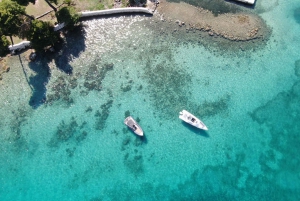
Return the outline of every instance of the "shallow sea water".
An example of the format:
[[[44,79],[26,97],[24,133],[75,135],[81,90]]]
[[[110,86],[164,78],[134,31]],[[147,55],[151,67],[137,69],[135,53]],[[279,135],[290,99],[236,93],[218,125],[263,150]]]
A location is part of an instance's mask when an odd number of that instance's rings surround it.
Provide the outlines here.
[[[266,44],[255,50],[238,51],[219,49],[209,46],[209,39],[189,40],[189,34],[173,35],[163,23],[150,17],[138,16],[118,17],[85,21],[81,32],[67,37],[67,45],[58,53],[62,56],[52,60],[45,58],[29,63],[23,53],[10,59],[11,70],[3,76],[0,86],[1,93],[0,102],[1,111],[0,116],[0,200],[10,201],[61,200],[85,200],[89,201],[108,200],[294,200],[300,200],[300,159],[298,155],[300,147],[300,34],[300,1],[258,0],[254,11],[260,15],[272,29],[272,33]],[[202,119],[209,128],[207,132],[195,129],[184,123],[178,117],[178,112],[185,108]],[[145,138],[138,138],[124,125],[123,120],[129,114],[138,119],[145,132]]]

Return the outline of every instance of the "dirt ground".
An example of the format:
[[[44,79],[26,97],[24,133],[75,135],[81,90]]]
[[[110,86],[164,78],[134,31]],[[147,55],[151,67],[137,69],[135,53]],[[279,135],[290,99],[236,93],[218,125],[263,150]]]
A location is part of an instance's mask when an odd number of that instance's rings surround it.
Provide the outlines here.
[[[72,0],[72,6],[73,4],[78,12],[82,11],[93,10],[109,9],[113,8],[122,7],[122,1],[120,0]],[[31,2],[26,8],[26,12],[30,15],[37,17],[49,11],[51,11],[51,7],[43,0],[36,0],[35,4],[31,4]],[[55,22],[56,18],[54,12],[50,12],[49,14],[39,19],[43,20],[46,20]],[[52,4],[56,7],[63,3],[63,0],[58,0],[58,5]]]

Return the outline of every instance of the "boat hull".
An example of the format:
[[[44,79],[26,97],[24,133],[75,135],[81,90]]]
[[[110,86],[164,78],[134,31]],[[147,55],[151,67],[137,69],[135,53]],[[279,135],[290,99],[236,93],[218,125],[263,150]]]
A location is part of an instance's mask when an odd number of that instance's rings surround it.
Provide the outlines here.
[[[255,2],[255,0],[235,0],[237,1],[249,4],[253,5]]]
[[[193,126],[203,130],[208,130],[207,126],[198,118],[189,112],[185,110],[182,110],[180,113],[179,118],[187,123],[188,123]]]
[[[129,116],[124,120],[124,124],[128,126],[135,134],[139,136],[143,136],[144,134],[142,128],[140,126],[133,117]]]

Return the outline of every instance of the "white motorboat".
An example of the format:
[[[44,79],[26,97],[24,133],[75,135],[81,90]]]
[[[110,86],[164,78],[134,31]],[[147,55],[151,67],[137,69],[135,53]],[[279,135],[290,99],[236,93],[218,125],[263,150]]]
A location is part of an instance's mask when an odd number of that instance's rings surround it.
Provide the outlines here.
[[[139,124],[136,122],[137,121],[132,118],[134,117],[128,116],[124,121],[124,122],[135,134],[139,136],[143,136],[143,131]]]
[[[204,130],[208,130],[207,126],[199,119],[189,112],[185,110],[182,110],[180,113],[179,118],[186,122],[187,123],[188,123],[196,127]]]
[[[249,4],[254,4],[255,2],[255,0],[235,0],[237,1]]]

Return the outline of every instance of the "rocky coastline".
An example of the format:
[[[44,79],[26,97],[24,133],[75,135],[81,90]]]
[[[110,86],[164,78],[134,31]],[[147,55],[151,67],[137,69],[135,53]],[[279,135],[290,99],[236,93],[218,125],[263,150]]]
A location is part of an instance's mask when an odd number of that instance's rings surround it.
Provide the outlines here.
[[[177,3],[167,2],[166,0],[162,0],[157,7],[156,14],[160,16],[161,21],[173,22],[178,24],[179,28],[184,29],[187,31],[196,30],[200,31],[205,32],[210,36],[215,36],[223,38],[232,41],[246,41],[264,38],[269,36],[270,30],[264,21],[259,16],[252,13],[246,11],[235,13],[227,13],[221,14],[216,16],[213,12],[207,10],[200,7],[196,7],[183,2]]]

